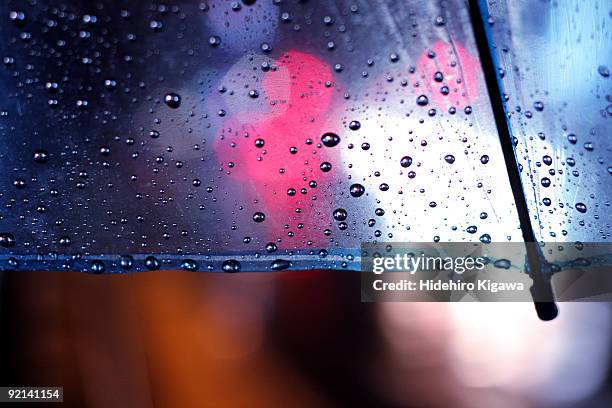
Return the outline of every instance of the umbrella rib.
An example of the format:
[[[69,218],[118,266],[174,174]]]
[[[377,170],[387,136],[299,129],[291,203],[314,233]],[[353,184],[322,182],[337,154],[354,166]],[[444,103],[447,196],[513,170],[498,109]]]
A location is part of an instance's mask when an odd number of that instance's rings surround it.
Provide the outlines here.
[[[490,46],[490,34],[487,30],[484,17],[482,11],[487,9],[485,0],[469,0],[468,5],[472,26],[491,105],[502,150],[507,173],[513,195],[523,237],[526,244],[527,258],[527,266],[534,283],[531,290],[538,316],[543,320],[552,320],[557,316],[558,310],[555,302],[549,275],[545,270],[547,263],[539,247],[532,225],[528,204],[526,200],[520,173],[518,169],[510,126],[507,120],[507,115],[500,88],[501,83],[496,70],[495,57]]]

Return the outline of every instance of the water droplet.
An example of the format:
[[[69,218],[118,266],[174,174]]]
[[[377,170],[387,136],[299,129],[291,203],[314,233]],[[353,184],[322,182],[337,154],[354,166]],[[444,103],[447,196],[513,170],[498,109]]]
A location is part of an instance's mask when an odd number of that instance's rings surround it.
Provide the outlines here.
[[[255,212],[252,217],[253,221],[257,222],[255,223],[260,223],[264,221],[266,217],[264,213],[262,212]]]
[[[90,271],[96,274],[100,274],[104,272],[105,269],[105,265],[102,261],[98,260],[93,260],[91,263],[90,267]]]
[[[347,212],[345,209],[341,208],[338,208],[333,211],[333,218],[337,221],[342,221],[346,220],[347,216]]]
[[[163,28],[163,24],[161,21],[157,20],[151,20],[149,23],[149,27],[154,31],[160,32]]]
[[[49,94],[55,94],[59,92],[60,88],[59,84],[55,82],[46,82],[45,87],[45,88]]]
[[[188,271],[196,271],[198,268],[198,263],[195,261],[191,259],[186,259],[181,262],[181,269]]]
[[[445,20],[443,16],[439,15],[437,16],[436,16],[434,20],[434,24],[437,26],[444,26],[445,24]]]
[[[324,134],[321,138],[321,141],[325,147],[333,147],[339,144],[340,142],[340,137],[334,133],[329,132]]]
[[[482,155],[480,159],[480,161],[482,164],[486,164],[488,163],[490,159],[488,155]]]
[[[13,257],[11,257],[8,259],[8,263],[11,268],[15,269],[19,268],[19,261],[15,258]]]
[[[15,237],[10,233],[0,233],[0,246],[7,248],[14,247],[16,242]]]
[[[603,65],[600,65],[598,68],[598,72],[602,77],[607,78],[610,76],[610,72],[608,67]]]
[[[545,177],[544,176],[541,180],[541,185],[544,187],[549,187],[551,184],[551,180],[549,178]]]
[[[213,47],[217,47],[221,44],[221,40],[220,37],[216,36],[213,35],[208,38],[208,42],[209,46]]]
[[[473,225],[466,227],[466,232],[471,233],[469,234],[473,234],[477,232],[477,227]]]
[[[129,255],[122,255],[120,258],[120,267],[125,270],[128,270],[132,268],[133,264],[133,257]]]
[[[145,265],[147,269],[152,271],[154,270],[158,270],[160,267],[160,263],[158,259],[153,256],[147,256],[145,260]]]
[[[112,79],[105,79],[104,84],[104,85],[108,90],[112,90],[116,89],[117,85],[117,84],[116,80]]]
[[[412,158],[409,156],[405,156],[400,159],[400,165],[404,168],[405,168],[409,167],[412,163]]]
[[[26,184],[25,180],[21,179],[22,178],[18,178],[14,180],[13,184],[15,188],[21,189],[25,188]]]
[[[349,129],[355,131],[359,129],[360,129],[361,125],[362,124],[358,121],[351,121],[349,124]]]
[[[425,106],[427,105],[429,101],[427,96],[425,95],[421,95],[417,97],[416,103],[420,106]]]
[[[49,153],[45,150],[39,149],[34,152],[33,156],[34,162],[42,164],[47,162],[49,158]]]
[[[504,269],[510,269],[511,265],[511,263],[509,260],[505,259],[501,259],[494,261],[493,265],[497,268]]]
[[[320,168],[322,172],[329,172],[332,168],[332,167],[331,163],[327,162],[323,162],[320,164]]]
[[[266,53],[270,53],[272,50],[272,48],[270,44],[266,43],[263,43],[262,42],[261,47],[262,52]]]
[[[235,273],[240,271],[241,269],[241,264],[239,261],[232,259],[228,260],[227,260],[222,263],[222,271],[226,272],[227,273]]]
[[[76,101],[76,107],[80,110],[85,110],[88,108],[89,104],[87,100],[82,100],[80,99]]]
[[[181,96],[175,93],[169,92],[164,97],[164,101],[167,106],[173,109],[176,109],[180,106],[181,102]]]
[[[582,213],[586,213],[587,212],[587,208],[585,204],[580,202],[575,204],[575,208],[578,212]]]
[[[577,142],[577,136],[574,134],[568,134],[567,136],[567,140],[572,144],[576,144]]]
[[[536,111],[543,111],[544,107],[544,105],[541,101],[538,101],[534,102],[533,106]]]
[[[273,270],[278,271],[287,269],[291,267],[292,265],[290,261],[285,260],[281,259],[277,259],[272,262],[270,268]]]
[[[365,192],[365,188],[363,185],[355,183],[350,186],[350,195],[354,197],[361,197]]]
[[[26,21],[26,16],[24,12],[19,10],[14,10],[9,12],[9,19],[18,27],[22,27],[25,25]]]
[[[491,238],[489,234],[484,234],[479,237],[480,242],[487,244],[491,243]]]
[[[444,159],[447,163],[452,164],[455,162],[455,157],[452,155],[446,155],[444,158]]]

